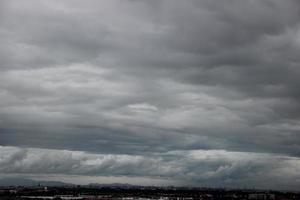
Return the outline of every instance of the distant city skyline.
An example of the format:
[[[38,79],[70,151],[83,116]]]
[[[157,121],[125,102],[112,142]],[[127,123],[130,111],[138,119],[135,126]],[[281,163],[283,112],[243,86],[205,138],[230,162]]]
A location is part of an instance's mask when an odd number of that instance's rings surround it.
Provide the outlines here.
[[[276,189],[299,189],[300,181],[300,58],[300,1],[296,0],[186,0],[84,0],[24,0],[1,0],[0,8],[0,178],[24,178],[85,184],[97,182],[102,183],[126,183],[138,185],[158,185],[265,188]]]

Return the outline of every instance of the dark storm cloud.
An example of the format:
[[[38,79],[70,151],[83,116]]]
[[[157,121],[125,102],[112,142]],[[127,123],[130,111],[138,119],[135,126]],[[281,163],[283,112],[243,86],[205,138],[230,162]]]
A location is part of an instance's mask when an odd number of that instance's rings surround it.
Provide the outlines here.
[[[229,183],[233,186],[249,182],[254,184],[260,182],[259,175],[249,179],[251,173],[258,174],[272,166],[284,176],[287,170],[276,164],[279,155],[284,155],[290,159],[300,156],[299,118],[300,104],[299,86],[300,14],[300,3],[295,0],[257,0],[241,1],[235,0],[163,1],[71,1],[41,1],[33,0],[21,2],[14,1],[1,1],[0,24],[0,145],[34,147],[98,153],[102,155],[115,155],[116,163],[120,159],[119,154],[142,157],[141,163],[146,162],[143,157],[160,155],[155,161],[148,163],[150,168],[137,174],[128,174],[128,166],[120,165],[117,171],[105,171],[99,175],[97,169],[83,173],[76,171],[77,175],[114,176],[128,175],[139,177],[156,177],[166,175],[167,179],[182,180],[187,184],[199,184],[203,181],[212,185]],[[245,165],[228,158],[221,170],[229,166],[225,180],[210,175],[204,180],[200,172],[220,164],[184,161],[184,156],[178,156],[186,165],[181,167],[180,173],[171,173],[166,170],[161,174],[153,174],[160,166],[177,167],[173,162],[166,164],[166,160],[174,158],[168,152],[194,150],[204,154],[206,149],[214,155],[215,150],[224,150],[227,154],[217,158],[217,163],[225,157],[236,155],[242,156],[248,152],[255,152],[255,158]],[[32,173],[25,169],[8,167],[2,170],[14,169],[9,173]],[[46,165],[38,170],[41,175],[49,173]],[[259,164],[260,157],[268,157],[268,163]],[[279,182],[269,187],[278,187],[285,184]],[[16,153],[16,160],[23,160],[20,156],[25,155]],[[62,170],[50,173],[66,173],[62,164]],[[278,180],[270,173],[268,180]],[[189,171],[194,178],[185,179]],[[2,162],[8,163],[14,156]],[[205,168],[195,169],[202,164]],[[294,169],[299,170],[296,163]]]

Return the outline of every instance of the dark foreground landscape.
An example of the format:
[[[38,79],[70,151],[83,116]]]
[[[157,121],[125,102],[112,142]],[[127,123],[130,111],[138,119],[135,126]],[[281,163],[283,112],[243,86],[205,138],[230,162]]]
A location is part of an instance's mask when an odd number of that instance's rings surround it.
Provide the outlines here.
[[[237,190],[231,189],[220,189],[198,188],[174,187],[153,187],[131,186],[124,185],[110,186],[93,186],[72,186],[50,187],[41,186],[31,187],[17,187],[13,186],[0,188],[0,200],[20,200],[33,199],[44,200],[48,199],[63,200],[63,199],[70,200],[80,199],[85,200],[148,200],[156,199],[163,200],[191,200],[195,199],[200,200],[246,200],[250,199],[255,200],[300,200],[300,192],[282,191],[278,191],[246,189],[241,189]]]

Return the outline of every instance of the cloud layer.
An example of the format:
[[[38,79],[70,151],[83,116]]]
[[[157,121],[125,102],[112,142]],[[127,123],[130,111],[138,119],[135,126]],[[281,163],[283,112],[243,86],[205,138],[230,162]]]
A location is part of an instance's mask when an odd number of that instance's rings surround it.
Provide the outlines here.
[[[40,175],[52,173],[100,176],[162,177],[197,185],[204,183],[223,186],[225,179],[233,186],[255,184],[261,182],[259,174],[267,174],[267,179],[260,187],[292,186],[298,184],[286,170],[299,171],[300,141],[299,133],[300,127],[299,69],[300,31],[300,6],[298,0],[252,0],[244,2],[236,0],[198,0],[184,1],[176,0],[148,1],[138,0],[84,1],[32,0],[21,2],[13,0],[3,0],[0,4],[0,145],[47,149],[42,157],[52,156],[59,150],[66,150],[64,156],[70,157],[70,165],[65,163],[66,158],[46,162],[36,170]],[[25,164],[22,156],[32,157],[31,151],[15,155],[20,159],[21,166],[1,165],[1,173],[33,173],[27,169],[31,162]],[[100,156],[101,163],[111,158],[117,167],[110,169],[103,169],[102,163],[91,169],[83,163],[82,159],[89,160],[92,152]],[[217,155],[221,154],[221,161],[212,161],[213,170],[231,174],[229,179],[211,175],[211,167],[207,152]],[[195,161],[184,155],[174,155],[169,152],[196,152],[204,157]],[[14,147],[2,147],[12,156],[4,159],[13,159]],[[250,151],[253,157],[243,160]],[[73,152],[90,152],[80,156]],[[128,168],[135,169],[136,173],[129,172]],[[182,163],[176,163],[175,157]],[[58,164],[53,169],[53,162]]]
[[[129,180],[132,178],[142,177],[155,180],[160,180],[162,184],[172,184],[176,185],[189,184],[187,185],[196,184],[205,186],[249,187],[271,188],[284,189],[296,189],[300,181],[300,158],[270,154],[256,153],[231,152],[220,150],[201,150],[173,151],[166,153],[158,153],[155,155],[144,155],[142,156],[121,154],[117,155],[113,154],[92,154],[80,151],[54,150],[47,149],[6,147],[1,146],[0,163],[0,167],[1,173],[10,174],[29,175],[35,178],[45,174],[53,178],[53,176],[80,176],[82,180],[89,176],[101,177],[109,175],[120,181]],[[141,179],[139,184],[150,184]],[[289,181],[293,178],[293,182]]]

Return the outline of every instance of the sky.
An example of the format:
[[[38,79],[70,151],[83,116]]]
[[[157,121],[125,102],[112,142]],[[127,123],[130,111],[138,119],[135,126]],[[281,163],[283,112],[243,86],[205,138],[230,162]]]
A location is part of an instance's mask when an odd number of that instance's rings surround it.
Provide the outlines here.
[[[300,1],[296,0],[151,0],[25,0],[1,0],[0,8],[0,177],[22,177],[40,180],[57,180],[79,184],[98,183],[125,183],[145,185],[171,185],[221,187],[287,189],[299,189],[300,181],[300,19]]]

